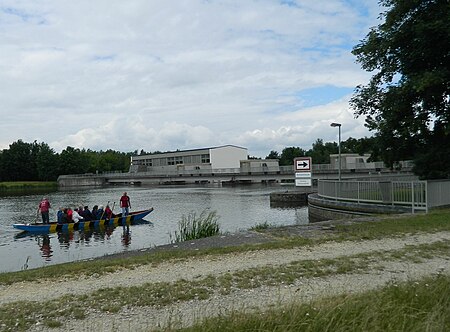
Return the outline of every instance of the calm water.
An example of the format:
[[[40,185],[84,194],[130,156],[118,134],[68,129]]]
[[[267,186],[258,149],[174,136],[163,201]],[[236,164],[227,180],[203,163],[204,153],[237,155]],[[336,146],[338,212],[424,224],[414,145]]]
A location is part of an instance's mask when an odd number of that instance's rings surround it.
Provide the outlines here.
[[[253,185],[236,187],[125,187],[114,187],[53,192],[36,194],[14,195],[0,197],[0,272],[17,271],[26,268],[32,268],[59,263],[92,258],[118,252],[146,248],[170,243],[170,235],[174,235],[182,216],[192,211],[199,214],[205,209],[215,210],[220,217],[219,221],[221,232],[234,232],[251,228],[252,226],[266,222],[273,225],[308,224],[307,207],[284,209],[270,207],[269,193],[287,189],[279,186],[263,186]],[[147,224],[132,226],[129,233],[124,233],[121,227],[105,233],[91,233],[75,232],[71,234],[29,235],[25,236],[19,231],[13,228],[11,224],[33,222],[37,219],[37,206],[43,196],[47,196],[52,204],[51,218],[55,219],[58,206],[98,205],[116,202],[114,212],[119,213],[118,201],[123,191],[127,191],[131,199],[132,210],[141,210],[154,207],[154,211],[146,217]]]

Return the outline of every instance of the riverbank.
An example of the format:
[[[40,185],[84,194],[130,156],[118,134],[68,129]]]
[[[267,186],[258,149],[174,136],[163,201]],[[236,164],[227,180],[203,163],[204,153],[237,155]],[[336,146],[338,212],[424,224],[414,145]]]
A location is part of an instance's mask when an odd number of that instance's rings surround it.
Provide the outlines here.
[[[90,331],[94,330],[143,331],[189,326],[202,319],[215,316],[230,317],[239,310],[251,316],[255,311],[261,315],[271,309],[291,307],[334,296],[350,298],[355,294],[381,289],[390,284],[411,281],[421,282],[423,278],[450,275],[450,238],[449,211],[442,211],[426,215],[336,221],[306,226],[294,226],[264,229],[259,233],[249,232],[182,243],[163,248],[154,248],[86,263],[61,266],[59,275],[44,274],[38,279],[0,285],[0,318],[6,331],[9,326],[13,329],[28,329],[36,331]],[[97,273],[93,266],[110,262]],[[50,270],[37,269],[43,273]],[[71,265],[72,273],[66,270]]]
[[[16,182],[0,182],[0,191],[9,191],[35,189],[43,189],[47,188],[52,189],[56,189],[57,187],[57,182],[55,181],[50,181],[46,182],[42,181],[18,181]]]

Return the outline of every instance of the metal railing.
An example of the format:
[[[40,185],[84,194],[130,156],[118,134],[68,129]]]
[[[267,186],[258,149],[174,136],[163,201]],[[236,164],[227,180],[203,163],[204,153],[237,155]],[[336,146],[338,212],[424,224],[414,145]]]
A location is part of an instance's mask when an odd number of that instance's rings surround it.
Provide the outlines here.
[[[427,183],[427,192],[428,206],[429,208],[446,206],[450,206],[450,180],[428,180]]]
[[[326,180],[318,180],[318,196],[325,198],[346,201],[353,201],[359,203],[372,203],[389,205],[410,206],[413,213],[418,210],[428,211],[427,194],[427,181],[348,181]]]

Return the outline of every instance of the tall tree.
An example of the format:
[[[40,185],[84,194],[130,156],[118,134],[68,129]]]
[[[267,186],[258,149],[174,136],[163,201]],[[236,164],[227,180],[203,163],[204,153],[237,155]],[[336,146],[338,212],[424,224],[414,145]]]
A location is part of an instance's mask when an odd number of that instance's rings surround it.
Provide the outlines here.
[[[334,142],[333,143],[329,142],[323,143],[323,139],[317,139],[313,144],[311,149],[305,154],[313,159],[312,160],[313,164],[321,164],[330,163],[330,154],[338,153],[338,144]]]
[[[368,85],[357,87],[351,102],[357,116],[366,116],[366,124],[370,130],[376,131],[382,158],[390,167],[397,161],[413,158],[422,165],[429,165],[426,169],[416,166],[416,172],[423,177],[429,178],[439,176],[450,177],[450,146],[435,145],[435,141],[448,142],[450,132],[450,2],[446,0],[380,0],[380,4],[387,9],[382,15],[384,23],[372,28],[364,40],[352,50],[363,69],[374,73]],[[433,161],[436,154],[442,155],[443,160],[437,163]]]
[[[294,158],[299,157],[305,156],[305,150],[302,149],[298,147],[287,147],[282,150],[282,151],[279,162],[279,165],[283,166],[292,165],[294,164]]]
[[[3,175],[5,180],[10,181],[34,181],[38,179],[36,168],[36,143],[26,143],[19,139],[17,142],[10,143],[9,149],[5,149],[3,152]]]
[[[279,159],[280,157],[278,152],[274,150],[271,150],[269,154],[264,158],[267,159]]]
[[[59,164],[59,160],[58,156],[52,148],[50,148],[48,144],[44,143],[37,144],[38,150],[36,160],[36,168],[39,180],[44,181],[55,181],[58,176]]]
[[[90,163],[90,159],[88,153],[84,150],[82,150],[68,146],[67,148],[62,151],[59,157],[60,159],[59,167],[60,165],[59,174],[82,174],[88,172]]]

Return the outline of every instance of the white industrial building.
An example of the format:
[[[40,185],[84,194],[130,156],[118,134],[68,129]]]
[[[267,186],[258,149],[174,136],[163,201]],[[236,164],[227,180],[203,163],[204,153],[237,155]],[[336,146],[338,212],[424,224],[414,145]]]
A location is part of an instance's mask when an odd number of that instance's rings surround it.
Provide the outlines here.
[[[131,163],[130,172],[147,172],[157,174],[172,174],[175,172],[181,173],[188,172],[200,173],[204,171],[212,172],[216,170],[222,172],[226,170],[237,169],[241,168],[241,161],[248,160],[248,152],[246,148],[230,145],[224,145],[224,146],[187,150],[136,156],[132,156]]]
[[[362,169],[375,168],[375,163],[370,163],[366,161],[370,158],[370,154],[366,154],[362,155],[350,153],[341,154],[341,169]],[[339,154],[330,154],[330,161],[331,169],[339,169]]]

